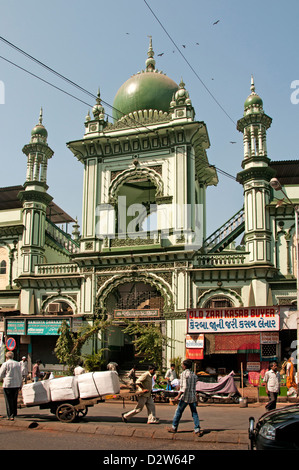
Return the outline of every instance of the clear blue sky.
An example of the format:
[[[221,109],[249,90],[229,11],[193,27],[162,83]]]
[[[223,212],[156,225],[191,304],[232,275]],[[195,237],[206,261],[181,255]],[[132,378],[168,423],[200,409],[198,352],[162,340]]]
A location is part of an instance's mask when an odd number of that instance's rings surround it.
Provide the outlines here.
[[[132,75],[144,68],[148,46],[148,35],[152,35],[157,67],[178,83],[182,76],[196,112],[196,119],[206,123],[211,143],[208,155],[210,163],[234,176],[240,171],[243,154],[242,134],[237,131],[235,124],[243,115],[243,104],[250,92],[250,80],[253,73],[257,92],[263,99],[265,112],[274,119],[268,134],[268,156],[273,160],[298,159],[299,106],[291,103],[291,82],[299,79],[298,58],[299,0],[267,0],[246,2],[238,0],[146,0],[162,24],[198,75],[199,79],[176,49],[143,0],[90,0],[86,2],[75,0],[53,0],[49,2],[14,0],[0,0],[0,35],[36,58],[96,95],[99,86],[102,99],[111,105],[118,88]],[[81,222],[83,167],[66,147],[66,142],[83,138],[85,116],[95,101],[0,41],[0,55],[83,100],[86,104],[80,102],[51,87],[0,58],[0,81],[5,87],[5,103],[0,104],[1,168],[0,187],[23,184],[26,176],[26,158],[22,151],[23,146],[29,142],[31,130],[38,121],[40,106],[44,111],[44,124],[48,131],[48,142],[55,153],[49,163],[48,172],[49,191],[56,203]],[[207,189],[208,235],[243,206],[243,188],[230,178],[219,174],[219,186]],[[112,116],[112,109],[105,105],[106,112]]]

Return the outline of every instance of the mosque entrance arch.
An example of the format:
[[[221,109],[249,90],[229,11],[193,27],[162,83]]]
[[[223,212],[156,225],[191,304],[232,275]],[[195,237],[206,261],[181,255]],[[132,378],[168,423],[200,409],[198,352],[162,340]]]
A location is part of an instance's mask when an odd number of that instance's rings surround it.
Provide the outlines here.
[[[136,274],[132,273],[122,276],[117,276],[109,281],[98,290],[98,304],[105,317],[110,318],[113,322],[106,335],[106,346],[109,350],[110,359],[118,363],[126,363],[130,364],[141,359],[136,356],[133,341],[135,338],[123,332],[128,322],[141,322],[144,324],[154,324],[160,328],[163,334],[165,329],[164,312],[168,308],[171,297],[171,293],[165,282],[162,284],[162,279],[155,278],[141,273]]]

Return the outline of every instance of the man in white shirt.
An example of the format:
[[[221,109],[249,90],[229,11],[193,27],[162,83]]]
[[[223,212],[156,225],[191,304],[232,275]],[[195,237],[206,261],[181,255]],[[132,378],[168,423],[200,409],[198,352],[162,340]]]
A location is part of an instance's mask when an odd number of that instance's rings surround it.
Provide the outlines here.
[[[166,371],[165,378],[167,381],[167,390],[172,390],[171,383],[171,382],[177,378],[177,376],[175,370],[175,364],[171,364],[170,368]]]
[[[7,419],[14,420],[14,418],[17,414],[17,408],[18,392],[22,385],[22,381],[21,368],[19,362],[13,360],[14,355],[12,351],[6,352],[6,362],[3,363],[0,369],[0,380],[3,379],[3,390],[5,399],[7,414]]]
[[[280,392],[280,374],[277,369],[278,369],[278,365],[277,362],[271,362],[270,364],[270,368],[265,374],[263,382],[265,383],[266,387],[266,392],[269,398],[269,402],[267,403],[265,408],[269,411],[275,409],[276,407],[277,398]]]
[[[24,384],[28,383],[27,382],[28,372],[28,364],[27,357],[25,356],[23,356],[21,361],[19,362],[21,369],[22,379]]]

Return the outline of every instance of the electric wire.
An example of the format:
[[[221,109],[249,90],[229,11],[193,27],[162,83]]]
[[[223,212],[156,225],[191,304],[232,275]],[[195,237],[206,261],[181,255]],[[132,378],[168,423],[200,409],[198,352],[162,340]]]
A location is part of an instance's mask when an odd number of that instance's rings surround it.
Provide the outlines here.
[[[65,81],[74,86],[81,91],[96,99],[97,97],[92,93],[61,74],[37,59],[1,36],[0,35],[0,40],[32,60]],[[0,55],[1,59],[16,67],[52,87],[76,100],[82,103],[87,105],[88,107],[92,107],[92,105],[61,88],[31,72],[23,67]],[[236,181],[235,177],[213,165],[204,162],[204,165],[208,167],[214,167],[219,173],[232,179]],[[153,132],[153,130],[148,128],[147,126],[142,123],[138,123],[138,122],[135,118],[131,119],[131,120],[140,126],[140,127],[148,129],[148,131]],[[119,112],[124,115],[125,114],[118,110],[108,103],[101,99],[104,104]],[[105,114],[113,119],[112,115],[111,117],[105,110]],[[136,130],[136,127],[128,126],[132,129]],[[191,157],[194,161],[193,157]]]
[[[203,86],[212,98],[221,109],[231,121],[232,121],[234,125],[236,125],[235,121],[231,117],[216,98],[205,84],[198,74],[194,68],[182,52],[168,32],[162,23],[149,5],[146,0],[144,0],[144,2],[148,8],[168,37],[180,54],[184,60],[198,79]]]

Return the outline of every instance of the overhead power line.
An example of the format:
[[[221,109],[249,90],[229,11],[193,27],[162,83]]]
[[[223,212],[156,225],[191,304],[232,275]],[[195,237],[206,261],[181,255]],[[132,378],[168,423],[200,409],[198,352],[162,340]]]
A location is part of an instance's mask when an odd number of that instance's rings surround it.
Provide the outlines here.
[[[4,38],[0,36],[0,40],[24,55],[31,60],[43,67],[49,71],[78,89],[83,92],[87,94],[95,99],[97,98],[95,95],[58,72],[45,64],[26,52]],[[92,108],[94,106],[79,98],[45,79],[30,71],[10,60],[0,55],[1,59],[41,81],[74,99]],[[236,177],[220,169],[213,165],[206,164],[207,167],[212,166],[221,174],[230,178],[236,181]],[[131,129],[136,130],[136,124],[140,127],[148,129],[151,133],[153,129],[149,129],[145,124],[139,122],[134,118],[130,119],[135,123],[135,127],[128,125]],[[125,114],[118,110],[108,103],[101,99],[102,103],[124,115]],[[105,110],[105,114],[109,117],[113,119],[112,115],[111,117]],[[192,157],[191,157],[194,161],[196,160]]]
[[[179,53],[195,75],[206,90],[212,98],[221,109],[226,115],[233,123],[235,126],[236,124],[235,122],[220,103],[209,89],[205,84],[196,71],[189,61],[187,59],[168,32],[160,20],[149,5],[147,1],[145,0],[144,1],[144,2],[150,11],[162,28]]]

